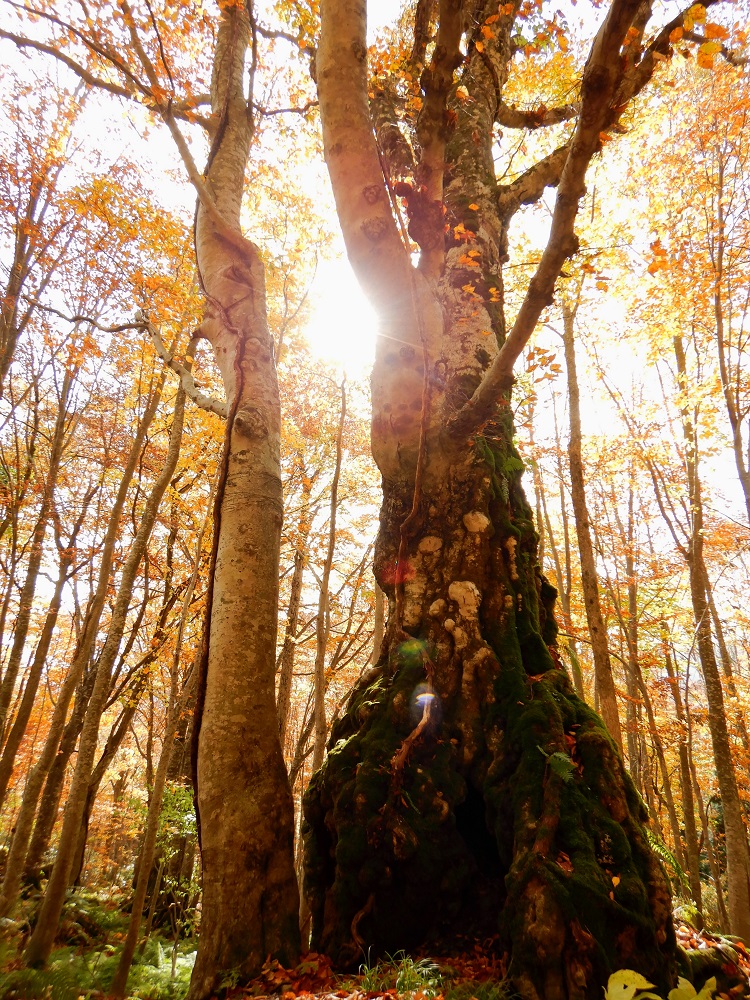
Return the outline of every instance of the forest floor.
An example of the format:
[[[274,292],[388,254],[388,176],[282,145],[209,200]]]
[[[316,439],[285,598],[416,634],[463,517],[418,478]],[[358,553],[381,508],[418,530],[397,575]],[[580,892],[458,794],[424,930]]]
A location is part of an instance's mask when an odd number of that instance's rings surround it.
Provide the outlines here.
[[[507,972],[506,956],[498,952],[497,939],[489,939],[481,943],[467,944],[466,950],[450,956],[411,957],[401,953],[373,965],[363,962],[357,975],[341,975],[334,970],[326,956],[309,953],[295,969],[285,969],[276,961],[268,962],[258,979],[244,987],[229,990],[226,996],[232,1000],[249,997],[259,1000],[354,1000],[399,1000],[407,996],[411,1000],[506,1000],[510,995],[504,980]],[[745,986],[714,994],[721,1000],[735,1000],[739,996],[748,996],[747,985],[750,980],[750,953],[742,944],[705,931],[698,931],[688,923],[679,920],[675,925],[678,944],[686,950],[713,953],[723,960],[723,971],[730,981],[744,976]]]
[[[495,937],[478,943],[467,940],[456,955],[411,956],[400,953],[379,962],[362,961],[357,974],[342,974],[333,969],[328,957],[310,952],[294,969],[285,969],[277,961],[269,961],[257,979],[241,988],[230,974],[218,994],[218,1000],[393,1000],[507,1000],[511,995],[505,982],[506,960]],[[28,931],[32,908],[17,921],[0,921],[0,1000],[104,1000],[118,961],[128,916],[112,899],[106,904],[87,893],[77,893],[68,905],[57,948],[45,970],[26,970],[20,956]],[[129,981],[129,997],[133,1000],[182,1000],[187,991],[197,946],[193,938],[170,940],[155,932],[136,957]],[[680,946],[719,957],[729,982],[738,972],[750,981],[750,953],[741,945],[705,932],[699,932],[683,921],[675,925]],[[718,1000],[735,1000],[746,991],[719,984]]]

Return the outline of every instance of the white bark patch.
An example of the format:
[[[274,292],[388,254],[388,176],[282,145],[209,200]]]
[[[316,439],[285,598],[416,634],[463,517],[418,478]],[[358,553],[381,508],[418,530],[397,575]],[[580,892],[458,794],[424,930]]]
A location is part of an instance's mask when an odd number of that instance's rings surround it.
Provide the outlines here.
[[[436,536],[425,536],[419,543],[418,550],[423,553],[433,553],[439,551],[442,547],[443,543],[442,539]]]
[[[450,584],[448,592],[450,598],[457,605],[460,616],[465,619],[477,619],[479,607],[481,602],[481,593],[476,585],[470,581],[456,581]]]
[[[466,658],[463,663],[462,678],[462,693],[464,700],[468,700],[472,694],[472,689],[475,683],[477,672],[482,663],[489,659],[493,659],[493,653],[487,646],[483,646],[472,656]]]
[[[458,652],[464,649],[468,644],[468,637],[465,630],[457,626],[455,626],[452,631],[452,635],[454,643],[454,649]]]
[[[516,550],[518,541],[514,536],[510,536],[506,541],[505,545],[509,555],[510,565],[511,579],[515,581],[519,579],[516,560]]]
[[[463,522],[467,530],[471,533],[480,533],[486,531],[490,524],[490,520],[483,512],[477,511],[471,511],[463,516]]]
[[[415,627],[421,621],[424,596],[426,592],[426,580],[421,573],[417,572],[412,580],[406,583],[404,589],[404,607],[403,616],[404,626],[408,628]]]

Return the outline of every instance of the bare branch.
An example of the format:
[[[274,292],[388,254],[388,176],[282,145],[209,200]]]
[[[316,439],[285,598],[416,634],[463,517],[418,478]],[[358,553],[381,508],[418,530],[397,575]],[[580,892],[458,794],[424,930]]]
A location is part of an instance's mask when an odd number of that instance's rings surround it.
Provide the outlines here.
[[[547,108],[541,105],[537,110],[521,111],[502,102],[498,106],[495,121],[501,126],[514,129],[535,129],[563,123],[576,117],[580,111],[580,102],[554,108]]]
[[[134,94],[126,88],[104,80],[92,74],[76,61],[50,45],[0,29],[0,37],[11,41],[19,48],[30,48],[52,56],[60,62],[67,66],[88,85],[102,89],[119,96],[129,99],[134,99]]]
[[[80,63],[52,45],[0,29],[0,39],[5,39],[15,44],[18,49],[30,48],[50,56],[65,65],[87,85],[140,104],[144,104],[144,99],[151,99],[149,89],[140,86],[137,91],[101,78],[88,70]],[[210,103],[210,98],[206,95],[200,95],[190,100],[171,102],[171,112],[176,118],[198,124],[205,128],[209,127],[209,118],[194,112],[195,108]],[[151,101],[155,107],[157,102]]]
[[[201,392],[196,385],[193,376],[188,367],[178,362],[166,348],[159,332],[151,322],[144,317],[138,325],[149,333],[157,353],[167,366],[179,376],[181,385],[187,396],[201,408],[226,419],[228,410],[226,402]]]
[[[581,111],[560,178],[548,242],[508,336],[473,396],[448,422],[445,432],[447,445],[462,446],[466,439],[491,417],[502,394],[510,389],[514,383],[513,367],[532,334],[543,310],[553,301],[554,287],[565,260],[578,250],[574,227],[580,200],[585,192],[584,179],[589,162],[599,147],[601,133],[619,114],[614,102],[622,83],[622,63],[620,55],[626,34],[639,12],[640,0],[614,0],[594,40],[584,71],[581,90]]]
[[[501,216],[508,219],[524,204],[532,204],[538,200],[546,187],[558,184],[572,144],[568,142],[543,158],[509,184],[498,186],[498,205]]]
[[[188,397],[200,407],[225,419],[227,415],[227,407],[226,402],[203,393],[197,387],[193,376],[188,367],[176,360],[166,348],[159,332],[142,311],[138,312],[134,320],[123,324],[105,325],[93,317],[82,314],[68,315],[51,306],[27,299],[44,311],[53,314],[74,325],[85,323],[103,332],[110,333],[120,333],[130,330],[144,330],[149,333],[157,354],[171,370],[179,376],[182,387]]]
[[[300,107],[292,107],[273,109],[265,109],[256,105],[256,109],[262,117],[269,117],[288,113],[304,115],[314,107],[318,107],[319,101],[312,99],[304,105]]]
[[[270,29],[256,23],[255,29],[259,35],[269,40],[281,39],[288,42],[299,49],[300,43],[300,39],[282,30]]]

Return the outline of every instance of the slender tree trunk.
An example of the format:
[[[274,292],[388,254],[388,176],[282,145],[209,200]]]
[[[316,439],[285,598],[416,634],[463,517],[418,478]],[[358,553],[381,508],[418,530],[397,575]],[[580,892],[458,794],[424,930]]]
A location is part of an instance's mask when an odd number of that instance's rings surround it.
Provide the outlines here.
[[[607,633],[599,598],[598,578],[591,536],[590,521],[586,501],[581,445],[582,438],[579,394],[574,345],[574,311],[563,303],[564,343],[568,385],[570,424],[570,436],[568,450],[572,499],[581,565],[581,578],[588,628],[590,634],[601,714],[622,753],[623,743],[612,667],[609,654]]]
[[[733,379],[730,361],[731,327],[729,344],[725,326],[723,296],[723,283],[725,279],[726,226],[724,192],[725,164],[719,156],[716,183],[716,230],[711,249],[714,278],[713,303],[718,361],[723,394],[732,437],[732,445],[738,476],[743,492],[748,519],[750,523],[750,475],[743,437],[743,416],[740,401],[740,395],[743,379],[740,364]]]
[[[27,729],[54,632],[62,600],[63,591],[69,579],[69,574],[73,561],[73,546],[76,541],[72,538],[68,547],[62,550],[60,555],[58,576],[29,672],[27,677],[22,699],[6,741],[0,761],[0,808],[4,800],[13,770],[17,753]]]
[[[326,682],[325,677],[325,666],[329,633],[329,600],[330,578],[335,551],[338,498],[338,490],[343,458],[343,435],[346,416],[346,394],[345,381],[342,381],[340,418],[336,439],[336,457],[332,482],[328,529],[328,544],[321,577],[316,625],[316,655],[314,673],[314,703],[315,735],[312,766],[315,771],[321,766],[324,757],[327,732],[325,701]]]
[[[572,580],[572,571],[570,555],[570,544],[567,519],[566,502],[563,484],[561,476],[560,483],[560,494],[565,562],[565,568],[563,573],[558,550],[551,524],[544,489],[541,490],[541,504],[546,527],[548,544],[553,557],[560,601],[562,606],[563,626],[565,633],[565,643],[570,658],[571,672],[576,693],[585,702],[584,680],[577,645],[572,633],[572,621],[570,599]],[[559,462],[560,449],[559,436],[557,432],[557,420],[555,426],[558,460]]]
[[[72,869],[71,884],[78,885],[82,874],[89,829],[89,823],[101,782],[127,734],[140,704],[141,697],[150,680],[149,668],[156,660],[166,637],[167,620],[177,594],[172,589],[171,560],[169,554],[171,542],[177,530],[173,527],[168,544],[168,569],[164,583],[164,591],[158,616],[151,639],[149,653],[141,659],[132,673],[127,685],[122,687],[120,697],[124,699],[124,704],[116,721],[112,726],[99,760],[93,770],[86,797],[86,801]],[[146,589],[136,621],[131,630],[131,640],[134,641],[145,613],[145,606],[148,602],[148,589]],[[153,780],[149,771],[147,754],[147,787],[149,796]],[[153,723],[151,710],[149,722],[152,731]],[[127,655],[127,648],[121,658]],[[149,739],[153,736],[150,730]]]
[[[198,270],[208,303],[200,332],[211,342],[226,390],[229,408],[220,482],[214,510],[214,542],[201,674],[199,678],[193,744],[197,815],[203,867],[202,929],[189,994],[190,1000],[202,1000],[212,994],[227,969],[252,978],[271,954],[288,964],[299,951],[299,897],[294,864],[294,809],[279,738],[275,685],[280,536],[283,513],[280,471],[280,406],[273,340],[268,327],[263,264],[257,247],[241,236],[239,217],[255,107],[246,99],[244,63],[250,40],[251,5],[223,7],[218,26],[211,87],[212,110],[218,124],[205,175],[205,189],[198,206],[195,237]]]
[[[127,701],[117,720],[111,729],[99,759],[93,770],[86,794],[85,803],[71,870],[70,885],[79,886],[83,870],[90,820],[102,780],[127,734],[134,716],[139,706],[142,694],[146,686],[147,677],[145,673],[132,687],[127,693]]]
[[[701,489],[698,467],[698,449],[695,422],[686,401],[681,406],[691,515],[690,534],[687,556],[691,600],[696,631],[697,644],[708,702],[708,721],[715,765],[724,815],[727,858],[727,900],[731,932],[750,940],[750,858],[737,785],[725,712],[723,691],[714,648],[708,599],[709,583],[703,555],[703,515]],[[685,394],[687,386],[686,363],[681,336],[675,336],[674,346],[680,387]]]
[[[182,712],[192,697],[193,672],[189,677],[178,699],[179,665],[179,641],[172,665],[170,692],[165,732],[160,758],[156,769],[135,882],[136,887],[132,904],[131,918],[117,969],[110,988],[111,995],[117,1000],[125,996],[128,976],[136,948],[149,879],[148,875],[154,860],[159,821],[169,766],[173,751],[178,722]],[[183,607],[183,626],[189,601]],[[157,883],[154,887],[154,899],[158,895],[159,887]]]
[[[153,391],[137,427],[105,533],[96,590],[87,610],[85,626],[76,647],[69,671],[60,689],[43,750],[27,780],[8,855],[5,878],[0,891],[0,916],[5,916],[15,906],[39,797],[56,755],[65,726],[70,701],[90,660],[107,594],[114,559],[116,542],[120,532],[120,520],[129,488],[141,453],[148,429],[156,413],[164,380],[163,376]]]
[[[725,898],[721,868],[712,840],[709,822],[691,749],[689,749],[689,760],[694,794],[701,822],[705,849],[717,899],[717,907],[720,924],[719,930],[724,930],[731,925]]]
[[[688,722],[680,693],[679,680],[676,674],[669,644],[668,630],[665,623],[662,623],[662,638],[665,666],[675,707],[675,711],[680,727],[679,755],[682,814],[685,828],[685,849],[687,861],[687,872],[690,885],[692,898],[696,905],[699,923],[703,925],[701,884],[700,877],[700,857],[699,844],[695,818],[695,805],[693,793],[693,782],[688,749]]]
[[[60,392],[59,407],[51,441],[48,467],[38,515],[30,543],[30,554],[24,583],[21,592],[15,622],[13,639],[0,690],[0,734],[4,734],[8,710],[12,699],[28,633],[38,577],[44,553],[44,540],[52,512],[57,479],[63,452],[69,416],[67,407],[71,389],[74,383],[74,374],[66,369]],[[4,373],[0,364],[0,387],[3,380]]]
[[[181,386],[177,393],[168,451],[163,468],[145,504],[138,529],[125,562],[111,618],[109,631],[99,658],[93,689],[88,705],[79,743],[76,765],[67,799],[56,859],[47,886],[35,928],[27,946],[25,957],[28,965],[43,965],[47,960],[53,945],[73,865],[75,848],[81,825],[97,744],[100,720],[110,686],[111,672],[120,647],[137,571],[145,552],[161,501],[174,473],[179,455],[183,424],[185,399],[184,391]]]
[[[79,686],[70,717],[65,725],[54,758],[46,776],[33,831],[24,863],[24,879],[28,882],[39,884],[44,859],[49,849],[58,813],[69,762],[74,753],[81,733],[96,677],[97,664],[94,664]]]
[[[304,474],[300,508],[299,535],[296,545],[285,632],[280,659],[280,667],[277,697],[277,708],[279,720],[279,734],[282,747],[286,746],[287,731],[293,681],[296,650],[296,642],[304,571],[307,560],[307,546],[312,524],[312,517],[309,507],[312,484],[312,478]]]
[[[731,658],[726,642],[722,623],[717,611],[714,600],[712,587],[709,582],[706,595],[718,647],[724,680],[732,708],[733,720],[748,758],[750,758],[750,739],[735,681]]]

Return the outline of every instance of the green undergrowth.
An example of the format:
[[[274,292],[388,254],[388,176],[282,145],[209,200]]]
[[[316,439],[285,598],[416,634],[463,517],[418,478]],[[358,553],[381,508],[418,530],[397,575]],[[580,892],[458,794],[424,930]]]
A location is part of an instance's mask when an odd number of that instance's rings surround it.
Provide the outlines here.
[[[394,993],[401,997],[419,1000],[511,1000],[513,993],[505,981],[467,979],[450,966],[439,964],[428,958],[413,958],[402,951],[372,965],[365,963],[359,967],[359,975],[342,981],[342,987],[356,991],[372,993]]]
[[[25,900],[14,921],[5,921],[0,930],[0,1000],[93,1000],[106,996],[118,965],[129,916],[114,901],[105,905],[91,893],[79,892],[73,894],[65,909],[61,926],[63,946],[54,949],[44,970],[23,968],[21,955],[35,907],[35,901]],[[186,995],[195,958],[195,940],[180,941],[174,954],[173,942],[153,933],[142,952],[137,951],[130,972],[127,997],[133,1000],[181,1000]]]
[[[119,961],[120,947],[108,946],[99,951],[82,951],[71,948],[55,949],[45,969],[12,968],[16,954],[0,946],[0,969],[11,967],[8,971],[0,971],[0,1000],[79,1000],[106,995]],[[136,954],[130,973],[127,997],[137,1000],[181,1000],[187,993],[195,957],[195,945],[183,944],[179,947],[172,978],[172,944],[152,937],[143,955]]]
[[[382,961],[373,966],[366,964],[360,967],[359,988],[365,991],[375,992],[383,990],[395,989],[398,994],[407,993],[420,993],[429,1000],[442,994],[446,977],[438,965],[427,959],[414,959],[401,952]]]

